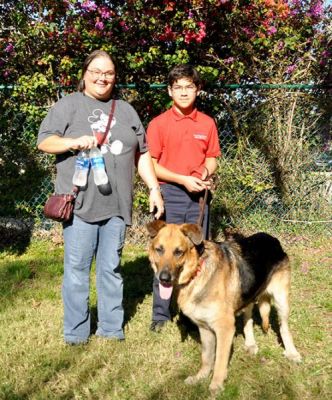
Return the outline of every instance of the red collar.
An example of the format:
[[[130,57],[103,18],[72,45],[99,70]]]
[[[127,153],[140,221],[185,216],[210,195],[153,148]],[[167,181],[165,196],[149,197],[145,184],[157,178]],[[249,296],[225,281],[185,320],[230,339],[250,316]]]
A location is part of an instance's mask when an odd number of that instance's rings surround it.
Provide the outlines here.
[[[196,278],[201,272],[203,267],[205,264],[205,260],[204,258],[200,258],[199,266],[197,268],[194,274],[191,279],[192,280]]]

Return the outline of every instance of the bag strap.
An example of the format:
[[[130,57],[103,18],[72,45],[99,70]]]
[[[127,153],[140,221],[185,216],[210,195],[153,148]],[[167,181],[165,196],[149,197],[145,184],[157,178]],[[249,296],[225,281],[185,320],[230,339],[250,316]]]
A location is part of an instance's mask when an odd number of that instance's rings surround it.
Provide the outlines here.
[[[100,147],[101,146],[105,143],[106,138],[110,128],[111,123],[113,118],[116,102],[113,98],[112,102],[111,107],[107,124],[102,140],[98,143]]]
[[[80,190],[80,187],[75,185],[74,185],[72,189],[72,192],[71,192],[74,197],[75,200]]]

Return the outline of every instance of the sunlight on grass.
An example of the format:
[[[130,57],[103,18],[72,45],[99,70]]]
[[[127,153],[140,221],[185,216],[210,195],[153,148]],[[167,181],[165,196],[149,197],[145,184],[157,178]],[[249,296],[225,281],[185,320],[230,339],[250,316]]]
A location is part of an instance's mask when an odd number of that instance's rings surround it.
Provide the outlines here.
[[[209,378],[194,386],[186,386],[183,381],[185,377],[197,371],[200,363],[200,347],[196,328],[191,326],[185,327],[177,314],[161,335],[149,331],[152,301],[152,274],[144,248],[131,246],[125,248],[122,266],[124,286],[126,322],[125,327],[126,340],[122,342],[109,341],[92,335],[87,346],[66,347],[62,338],[62,305],[61,294],[63,249],[48,242],[33,242],[25,253],[19,257],[4,253],[0,255],[0,355],[0,399],[12,400],[19,399],[43,399],[168,400],[199,400],[208,398]],[[304,359],[302,364],[294,365],[282,356],[283,349],[274,330],[265,335],[256,324],[255,332],[259,350],[257,356],[250,356],[244,350],[244,339],[239,331],[234,340],[234,351],[230,362],[228,379],[223,393],[217,399],[293,399],[306,400],[331,398],[331,277],[332,253],[329,241],[299,242],[284,244],[291,257],[293,269],[290,326],[294,334],[294,340]],[[96,304],[95,279],[93,277],[90,303],[93,308]]]

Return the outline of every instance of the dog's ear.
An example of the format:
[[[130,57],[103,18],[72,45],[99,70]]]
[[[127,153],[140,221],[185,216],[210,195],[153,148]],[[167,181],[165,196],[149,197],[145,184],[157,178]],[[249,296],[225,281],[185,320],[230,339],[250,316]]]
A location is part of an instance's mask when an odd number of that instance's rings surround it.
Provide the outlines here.
[[[196,246],[200,245],[203,241],[204,239],[203,232],[200,226],[196,224],[182,224],[181,226],[181,230],[185,236],[187,236],[192,242],[195,246]]]
[[[159,220],[155,220],[147,224],[146,225],[147,230],[151,238],[153,238],[158,234],[159,230],[165,226],[166,225],[165,221]]]

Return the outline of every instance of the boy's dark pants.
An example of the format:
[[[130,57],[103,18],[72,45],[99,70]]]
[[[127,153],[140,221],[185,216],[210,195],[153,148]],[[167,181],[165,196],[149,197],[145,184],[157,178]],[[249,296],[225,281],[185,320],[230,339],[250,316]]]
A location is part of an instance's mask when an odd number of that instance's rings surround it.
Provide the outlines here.
[[[168,223],[174,223],[178,224],[187,223],[196,223],[199,217],[200,211],[199,198],[204,196],[204,192],[196,193],[189,193],[186,189],[181,186],[166,183],[161,185],[161,189],[164,201],[165,211],[165,221]],[[171,318],[169,309],[171,301],[171,299],[165,300],[160,298],[159,291],[159,280],[154,276],[153,287],[153,300],[152,321],[165,321]],[[207,203],[204,212],[203,229],[206,240],[209,236],[209,207]]]

